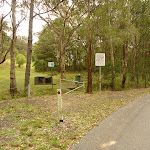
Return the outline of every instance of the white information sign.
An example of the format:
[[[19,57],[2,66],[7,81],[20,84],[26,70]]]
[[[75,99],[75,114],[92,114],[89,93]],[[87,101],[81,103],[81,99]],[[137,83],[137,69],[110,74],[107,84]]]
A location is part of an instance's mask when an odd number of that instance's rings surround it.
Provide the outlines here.
[[[48,62],[48,67],[54,67],[54,62]]]
[[[95,56],[95,66],[105,66],[105,53],[96,53]]]

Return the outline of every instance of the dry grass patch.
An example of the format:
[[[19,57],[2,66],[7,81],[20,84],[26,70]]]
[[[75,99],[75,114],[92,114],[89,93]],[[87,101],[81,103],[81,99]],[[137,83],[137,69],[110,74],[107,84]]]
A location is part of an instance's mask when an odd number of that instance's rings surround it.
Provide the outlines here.
[[[38,97],[27,100],[28,99],[5,101],[0,103],[0,150],[10,149],[8,150],[19,149],[47,150],[52,149],[52,150],[59,149],[67,149],[75,143],[84,135],[94,126],[98,124],[98,122],[105,118],[107,116],[111,114],[119,108],[123,106],[133,100],[150,93],[150,89],[134,89],[136,90],[118,91],[110,91],[102,92],[102,96],[100,97],[98,92],[94,93],[95,94],[74,93],[67,95],[63,95],[63,108],[64,122],[60,124],[58,120],[57,103],[57,97],[55,96]]]

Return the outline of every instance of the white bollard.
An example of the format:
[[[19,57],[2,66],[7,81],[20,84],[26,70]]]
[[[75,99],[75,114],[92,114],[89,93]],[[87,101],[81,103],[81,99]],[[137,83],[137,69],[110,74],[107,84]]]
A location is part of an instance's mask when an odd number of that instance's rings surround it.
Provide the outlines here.
[[[59,120],[61,122],[63,122],[63,118],[62,105],[62,100],[61,89],[57,89],[57,94],[58,102],[58,106]]]

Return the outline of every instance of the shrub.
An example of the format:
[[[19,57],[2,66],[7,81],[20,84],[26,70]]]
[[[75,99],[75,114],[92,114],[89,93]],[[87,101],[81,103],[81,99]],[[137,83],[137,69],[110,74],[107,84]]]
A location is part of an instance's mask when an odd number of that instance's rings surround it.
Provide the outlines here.
[[[18,67],[21,67],[26,61],[26,59],[24,55],[20,54],[18,54],[16,58],[16,62],[18,65]]]

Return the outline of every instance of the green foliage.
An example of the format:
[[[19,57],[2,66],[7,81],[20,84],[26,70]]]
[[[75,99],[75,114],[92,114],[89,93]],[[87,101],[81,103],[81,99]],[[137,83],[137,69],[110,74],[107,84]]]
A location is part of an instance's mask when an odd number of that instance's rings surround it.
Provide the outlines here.
[[[44,26],[42,31],[38,33],[39,35],[39,40],[34,44],[33,49],[33,53],[32,60],[34,61],[35,71],[49,71],[48,65],[47,65],[49,61],[53,61],[55,65],[54,69],[60,70],[61,55],[60,57],[60,40],[63,39],[65,47],[65,53],[66,57],[65,59],[66,71],[79,71],[87,69],[87,64],[88,34],[87,30],[90,25],[92,33],[92,68],[94,73],[98,71],[95,67],[95,53],[105,52],[106,56],[106,65],[107,66],[103,67],[102,73],[104,80],[105,84],[104,88],[110,85],[111,81],[113,77],[112,73],[115,69],[115,83],[118,87],[117,88],[118,90],[121,83],[121,78],[122,76],[124,63],[123,46],[128,41],[127,76],[127,80],[131,81],[131,85],[135,86],[144,82],[149,84],[150,60],[150,55],[149,51],[150,47],[150,29],[149,31],[150,19],[149,14],[150,2],[147,0],[134,0],[114,1],[116,0],[98,1],[90,0],[91,16],[90,20],[91,24],[88,24],[87,1],[83,0],[66,0],[61,2],[59,6],[55,8],[55,12],[51,10],[46,19],[48,24]],[[27,45],[27,38],[23,37],[18,37],[16,43],[16,54],[21,54],[26,55]],[[41,2],[35,4],[41,8],[47,10],[52,8],[56,6],[61,0],[45,0]],[[4,47],[5,51],[9,49],[10,45],[10,37],[7,36],[6,31],[10,29],[7,27],[8,22],[4,22],[4,29],[3,31],[5,40],[4,41]],[[114,67],[111,60],[111,49],[113,49],[114,61]],[[49,18],[52,13],[55,17],[55,19]],[[80,25],[77,29],[73,28],[79,23]],[[72,36],[71,37],[68,43],[68,36]],[[96,85],[96,90],[98,86],[94,83],[93,82],[94,87]],[[73,2],[71,6],[69,2]],[[75,29],[74,35],[73,33],[73,29]],[[0,57],[3,58],[4,54]],[[20,7],[24,7],[22,4]],[[118,75],[120,78],[118,81]],[[1,35],[0,40],[2,40]]]
[[[35,71],[39,72],[42,71],[46,71],[48,67],[47,68],[48,65],[46,61],[44,60],[36,59],[35,63],[34,61]]]
[[[57,39],[53,31],[49,30],[48,26],[47,28],[46,26],[40,34],[39,37],[39,41],[36,43],[35,44],[33,48],[33,59],[36,72],[37,71],[45,71],[49,69],[48,66],[48,62],[52,61],[55,62],[55,66],[57,66],[58,48],[59,47]]]
[[[22,55],[26,56],[27,48],[27,38],[23,36],[18,36],[16,42],[15,48],[17,49],[19,54],[24,54]]]
[[[24,55],[20,54],[18,54],[16,58],[16,62],[18,65],[18,67],[21,67],[26,61],[26,59]]]

